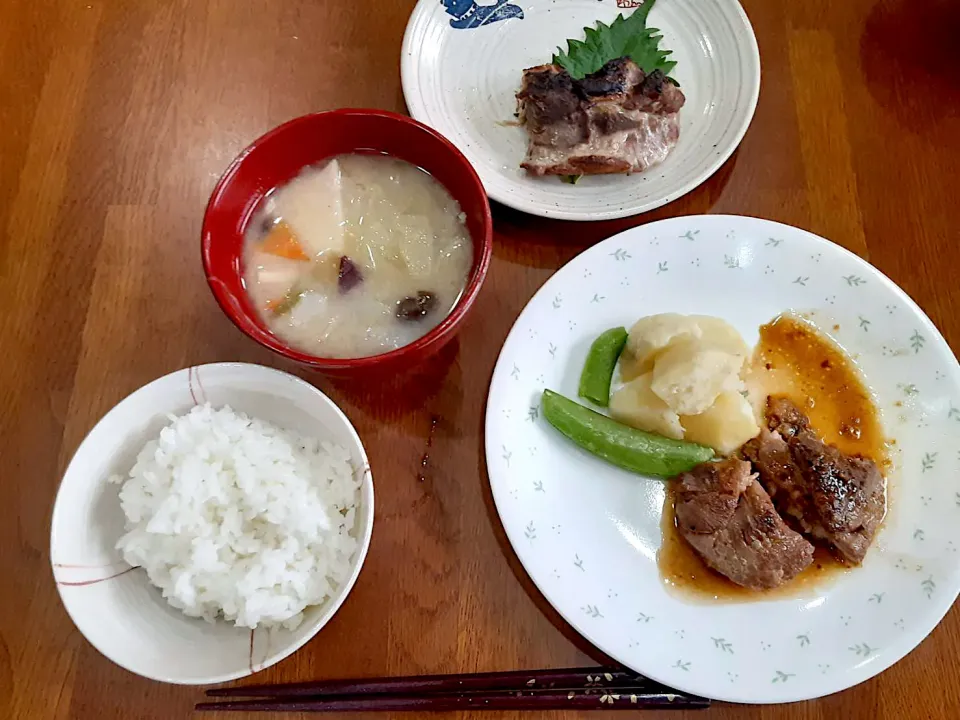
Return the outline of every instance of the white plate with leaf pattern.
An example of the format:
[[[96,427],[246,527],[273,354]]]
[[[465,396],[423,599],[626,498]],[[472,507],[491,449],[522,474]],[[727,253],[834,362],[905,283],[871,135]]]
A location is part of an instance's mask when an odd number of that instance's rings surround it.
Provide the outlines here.
[[[505,342],[492,379],[486,413],[486,453],[490,483],[500,517],[513,548],[537,586],[565,619],[598,648],[635,671],[685,691],[732,702],[767,703],[798,701],[840,691],[876,675],[906,655],[930,633],[956,600],[960,583],[960,368],[946,342],[916,304],[880,272],[850,252],[805,231],[764,220],[731,216],[693,216],[666,220],[628,230],[585,251],[550,278],[524,309]],[[628,473],[586,454],[557,433],[539,416],[539,396],[545,387],[576,398],[578,376],[591,341],[603,330],[660,312],[711,314],[730,321],[754,344],[760,325],[786,310],[811,311],[814,322],[844,347],[859,364],[882,412],[885,431],[900,448],[889,475],[890,511],[863,565],[793,598],[735,603],[694,603],[670,593],[662,583],[657,566],[664,487],[661,482]]]
[[[760,83],[759,50],[750,22],[737,0],[659,0],[650,13],[647,26],[658,28],[662,35],[661,48],[674,51],[670,58],[678,63],[670,74],[680,83],[688,101],[680,112],[681,130],[679,143],[663,164],[632,176],[600,176],[584,178],[574,186],[554,178],[533,178],[520,168],[528,144],[525,130],[515,125],[516,95],[524,69],[551,61],[553,53],[569,39],[583,39],[583,28],[601,21],[607,24],[641,4],[636,0],[423,0],[419,1],[408,23],[400,56],[404,98],[412,116],[442,133],[462,151],[477,170],[491,199],[522,211],[546,217],[574,220],[595,220],[624,217],[655,209],[693,190],[713,174],[733,152],[744,135],[756,109]]]

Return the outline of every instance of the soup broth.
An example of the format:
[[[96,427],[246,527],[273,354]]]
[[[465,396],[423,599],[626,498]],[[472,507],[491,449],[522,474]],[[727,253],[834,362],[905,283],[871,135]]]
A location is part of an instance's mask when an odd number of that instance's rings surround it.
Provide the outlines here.
[[[460,205],[438,181],[416,166],[391,157],[375,155],[342,155],[320,166],[306,167],[296,178],[268,195],[248,227],[245,243],[245,285],[264,323],[275,335],[304,352],[323,357],[353,358],[379,354],[410,344],[438,325],[451,311],[461,296],[472,264],[473,248]]]

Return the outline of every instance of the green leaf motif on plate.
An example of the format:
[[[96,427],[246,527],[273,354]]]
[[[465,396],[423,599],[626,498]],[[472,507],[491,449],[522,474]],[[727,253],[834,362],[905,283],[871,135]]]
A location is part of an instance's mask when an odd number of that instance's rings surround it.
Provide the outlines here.
[[[919,390],[915,384],[903,384],[901,383],[896,386],[907,396],[913,396],[918,394]]]
[[[723,638],[717,638],[711,637],[712,642],[713,641],[715,648],[727,653],[731,654],[735,654],[731,643],[727,641]]]
[[[690,666],[692,662],[685,662],[681,660],[677,660],[677,662],[672,666],[685,671],[689,671]]]
[[[733,256],[724,254],[724,265],[729,269],[740,269],[741,267],[740,260],[738,256]]]
[[[669,270],[667,261],[662,261],[664,262],[659,262],[658,265],[657,274],[659,274],[663,272],[667,272]]]
[[[765,245],[771,247],[779,247],[784,241],[781,239],[771,238],[766,239]]]
[[[919,333],[916,329],[910,338],[910,347],[914,350],[915,354],[920,352],[919,351],[923,348],[926,341],[925,337]]]
[[[536,533],[536,529],[532,521],[524,528],[524,534],[528,540],[535,540],[537,536]]]
[[[922,468],[922,472],[926,472],[934,468],[937,459],[938,453],[936,452],[927,452],[922,459],[921,464]]]
[[[954,420],[960,422],[960,410],[952,405],[951,405],[948,411],[948,419]]]
[[[849,286],[854,287],[858,287],[864,284],[866,284],[866,280],[856,275],[849,275],[842,278]]]
[[[809,276],[799,276],[794,280],[793,279],[792,284],[797,284],[805,287],[810,278]]]
[[[615,258],[616,261],[621,262],[631,258],[632,257],[625,249],[619,248],[609,255]]]
[[[687,232],[679,236],[680,239],[685,239],[689,241],[695,241],[696,237],[695,236],[699,234],[701,230],[688,230]]]
[[[589,604],[581,608],[590,618],[603,618],[604,616],[600,611],[597,606]]]
[[[869,326],[872,322],[861,315],[858,318],[860,328],[866,332],[869,330]]]
[[[873,648],[865,643],[857,644],[849,647],[848,650],[855,653],[858,656],[862,657],[866,657],[875,652],[876,648]]]
[[[787,673],[777,670],[774,677],[771,681],[773,683],[786,683],[790,678],[795,677],[795,673]]]
[[[532,422],[537,420],[539,416],[539,406],[530,406],[527,416],[528,420]]]
[[[870,596],[867,602],[874,602],[879,605],[881,603],[886,593],[876,593]]]
[[[921,588],[926,595],[929,600],[936,588],[936,584],[931,575],[928,578],[921,582]]]
[[[796,638],[799,642],[800,647],[807,647],[810,643],[810,639],[808,634],[801,634],[796,636]]]

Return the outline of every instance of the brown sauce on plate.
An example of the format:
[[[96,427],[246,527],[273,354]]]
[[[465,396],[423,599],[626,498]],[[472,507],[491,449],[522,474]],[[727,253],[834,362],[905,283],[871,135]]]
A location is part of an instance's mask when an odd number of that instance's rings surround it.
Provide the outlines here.
[[[785,314],[760,327],[760,338],[747,373],[747,384],[751,399],[761,418],[768,395],[786,395],[807,413],[813,427],[823,439],[850,454],[860,454],[873,460],[884,474],[890,466],[888,442],[884,436],[877,408],[854,363],[841,348],[805,320]],[[811,592],[828,580],[852,569],[824,548],[817,546],[812,565],[791,581],[773,590],[759,591],[741,587],[709,568],[680,534],[675,523],[673,485],[669,483],[662,518],[662,545],[657,557],[662,580],[671,590],[693,600],[736,602],[802,596]]]
[[[889,464],[887,441],[884,435],[877,408],[854,363],[841,348],[805,320],[785,314],[760,328],[760,337],[747,378],[747,383],[756,408],[762,411],[767,395],[786,395],[806,413],[819,436],[848,454],[860,454],[871,459],[884,471]]]

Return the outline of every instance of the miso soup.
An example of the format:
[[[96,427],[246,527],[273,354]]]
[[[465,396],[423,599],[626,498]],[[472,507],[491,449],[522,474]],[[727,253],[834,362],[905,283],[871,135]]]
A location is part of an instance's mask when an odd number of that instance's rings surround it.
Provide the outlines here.
[[[301,351],[321,357],[352,358],[380,354],[407,345],[429,332],[449,314],[462,294],[472,265],[473,249],[461,207],[444,186],[420,168],[392,157],[377,155],[342,155],[321,165],[306,167],[296,178],[268,194],[249,226],[245,241],[245,285],[264,323],[275,335]]]

